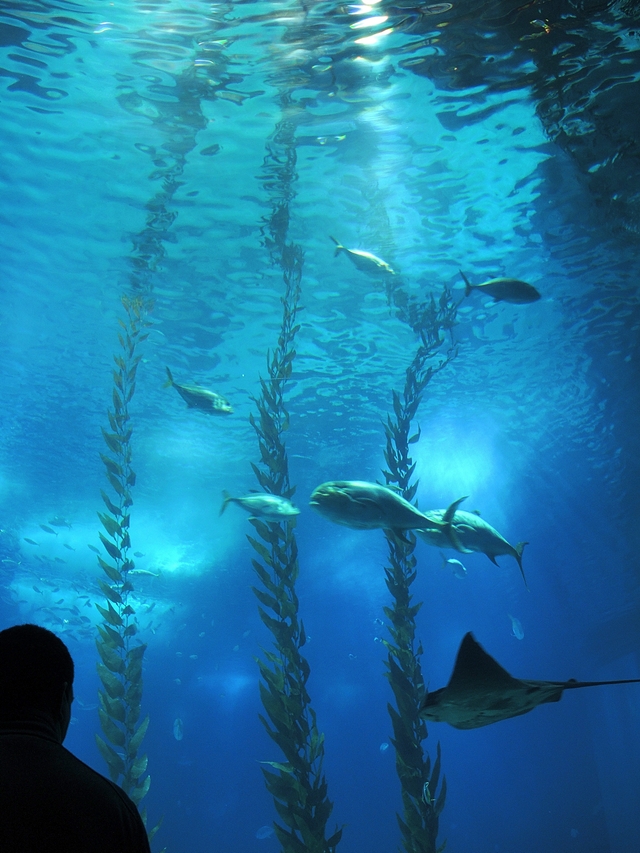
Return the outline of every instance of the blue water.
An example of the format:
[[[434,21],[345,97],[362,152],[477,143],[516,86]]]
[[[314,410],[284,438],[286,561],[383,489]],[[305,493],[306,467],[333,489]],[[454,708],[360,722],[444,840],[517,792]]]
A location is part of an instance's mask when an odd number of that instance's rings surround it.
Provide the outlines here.
[[[424,676],[431,690],[447,684],[461,637],[469,630],[512,674],[526,678],[599,680],[640,677],[638,286],[638,37],[633,3],[504,3],[396,4],[139,2],[0,3],[1,240],[0,435],[0,626],[35,621],[62,635],[77,663],[77,700],[66,746],[102,773],[108,772],[93,739],[100,730],[97,708],[98,565],[100,490],[107,487],[102,461],[123,295],[141,294],[154,302],[131,407],[133,467],[132,547],[139,552],[134,600],[145,651],[143,709],[151,718],[144,744],[152,786],[143,801],[151,825],[164,815],[154,850],[260,853],[280,847],[270,828],[277,817],[260,765],[283,758],[262,727],[257,660],[273,642],[257,613],[247,515],[234,505],[219,517],[223,489],[238,496],[258,487],[250,463],[261,458],[249,419],[280,330],[284,285],[273,234],[304,250],[296,356],[287,389],[289,470],[298,507],[299,611],[307,632],[308,690],[325,742],[324,770],[334,808],[328,828],[345,825],[340,853],[387,853],[401,844],[395,813],[402,809],[387,704],[393,697],[384,675],[388,549],[382,532],[335,526],[307,508],[315,486],[330,479],[383,480],[383,424],[420,340],[392,308],[383,282],[334,253],[330,236],[386,259],[410,298],[465,294],[459,268],[476,284],[498,275],[524,279],[541,291],[541,301],[524,305],[498,303],[476,291],[460,305],[454,336],[459,354],[430,381],[417,416],[422,438],[413,446],[420,508],[443,508],[461,495],[511,542],[525,541],[526,590],[513,558],[445,552],[468,570],[457,578],[436,549],[418,542],[414,600],[425,602],[417,618]],[[433,723],[424,746],[433,757],[439,739],[448,792],[437,838],[453,853],[628,853],[640,849],[640,684],[576,691],[527,715],[468,732]],[[213,389],[233,403],[234,415],[219,419],[187,408],[173,389],[163,388],[168,364],[177,381]]]

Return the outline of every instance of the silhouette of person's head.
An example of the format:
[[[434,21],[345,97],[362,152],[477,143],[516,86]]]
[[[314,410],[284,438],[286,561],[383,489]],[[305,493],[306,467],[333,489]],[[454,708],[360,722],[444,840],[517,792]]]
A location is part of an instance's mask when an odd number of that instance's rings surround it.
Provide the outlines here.
[[[73,695],[74,664],[68,649],[61,639],[46,629],[31,623],[8,628],[0,632],[0,720],[23,720],[49,718],[53,722],[62,743],[70,720],[70,712]]]

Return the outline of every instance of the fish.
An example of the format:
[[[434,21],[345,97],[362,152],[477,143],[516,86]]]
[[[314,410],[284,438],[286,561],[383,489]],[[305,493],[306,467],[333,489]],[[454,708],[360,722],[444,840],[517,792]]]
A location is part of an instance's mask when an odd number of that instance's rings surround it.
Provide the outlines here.
[[[341,252],[345,253],[356,267],[361,271],[369,274],[378,275],[396,275],[395,271],[390,265],[380,258],[366,251],[355,249],[348,249],[332,236],[330,238],[336,245],[334,257],[338,256]]]
[[[520,621],[517,617],[512,616],[511,614],[507,614],[511,621],[512,627],[512,636],[520,640],[524,639],[524,630]]]
[[[101,553],[99,549],[95,546],[91,544],[88,544],[87,547],[94,552],[94,553],[99,554]]]
[[[50,527],[44,524],[40,524],[41,529],[46,532],[57,536],[59,533]]]
[[[441,552],[440,553],[443,563],[443,567],[446,567],[452,570],[455,577],[461,579],[465,578],[467,575],[467,569],[458,559],[447,559],[445,555]]]
[[[208,413],[216,415],[225,415],[233,413],[233,409],[229,402],[222,396],[212,391],[196,386],[187,386],[175,382],[172,376],[170,369],[166,367],[168,378],[163,387],[173,386],[186,403],[189,408],[196,408]]]
[[[60,516],[56,516],[48,521],[49,525],[56,526],[63,526],[71,529],[72,525],[68,520]]]
[[[68,550],[75,551],[76,549],[71,546],[71,545],[67,543],[63,543],[63,547],[67,548]]]
[[[455,547],[456,538],[451,523],[458,505],[465,497],[454,502],[440,517],[431,516],[423,513],[389,487],[374,483],[362,481],[329,481],[318,486],[310,496],[310,506],[320,514],[335,523],[356,529],[380,529],[404,530],[423,528],[425,522],[429,525],[428,529]],[[450,535],[454,538],[449,540]]]
[[[144,569],[129,569],[128,574],[133,575],[148,576],[156,578],[161,576],[161,572],[154,572],[150,570]]]
[[[535,287],[521,280],[510,278],[495,278],[478,285],[472,285],[464,273],[460,270],[461,275],[465,283],[465,296],[469,296],[474,289],[490,296],[496,301],[502,301],[517,304],[531,303],[540,299],[541,295]]]
[[[617,684],[640,683],[640,679],[627,679],[607,681],[579,681],[572,679],[565,681],[522,680],[511,676],[495,659],[491,657],[469,631],[464,637],[460,645],[451,677],[446,687],[427,693],[420,709],[420,716],[427,721],[448,723],[457,729],[470,729],[480,727],[527,713],[541,704],[559,701],[565,689]]]
[[[174,721],[173,726],[173,730],[174,738],[179,741],[183,739],[184,728],[182,719],[178,717]]]
[[[34,540],[30,538],[24,537],[24,541],[32,545],[38,546],[40,544]]]
[[[516,559],[526,587],[528,586],[522,565],[522,553],[528,542],[520,542],[513,546],[496,530],[479,516],[476,512],[471,513],[458,509],[450,520],[455,539],[461,546],[457,550],[463,553],[479,552],[483,553],[497,566],[496,557],[504,555],[512,556]],[[450,537],[444,535],[438,530],[437,525],[429,529],[417,529],[416,534],[428,544],[440,548],[448,547],[447,540],[451,541]],[[426,511],[430,518],[443,519],[450,509],[439,509]]]
[[[298,515],[300,511],[287,499],[277,495],[266,493],[254,493],[239,497],[233,497],[223,490],[223,501],[219,515],[223,514],[229,503],[236,503],[249,513],[251,518],[261,518],[269,521],[278,522]]]

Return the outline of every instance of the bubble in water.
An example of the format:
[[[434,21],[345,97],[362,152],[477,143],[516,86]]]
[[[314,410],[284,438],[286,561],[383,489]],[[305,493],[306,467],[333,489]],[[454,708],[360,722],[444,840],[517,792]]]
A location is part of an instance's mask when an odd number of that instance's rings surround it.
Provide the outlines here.
[[[384,742],[382,743],[381,743],[379,748],[380,750],[380,752],[384,752],[389,748],[389,744],[388,742]]]
[[[265,839],[271,837],[274,833],[273,827],[268,825],[264,825],[259,828],[256,832],[256,838],[261,839]]]

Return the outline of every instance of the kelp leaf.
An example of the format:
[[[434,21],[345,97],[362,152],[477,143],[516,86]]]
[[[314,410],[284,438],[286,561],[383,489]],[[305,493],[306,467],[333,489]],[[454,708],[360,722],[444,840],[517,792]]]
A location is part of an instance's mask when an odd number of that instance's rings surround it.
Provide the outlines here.
[[[149,715],[147,715],[129,742],[129,748],[130,754],[135,754],[137,751],[146,733],[149,723]]]
[[[122,440],[119,435],[115,434],[108,433],[101,427],[103,437],[107,445],[111,451],[117,454],[121,453],[121,446]]]
[[[103,643],[96,641],[96,646],[104,664],[111,672],[118,674],[122,674],[125,667],[124,662],[120,656],[111,648]]]
[[[101,694],[103,700],[105,704],[107,712],[112,718],[121,723],[125,724],[125,707],[121,700],[118,699],[112,700],[105,694]]]
[[[100,493],[103,500],[107,509],[115,516],[120,516],[121,514],[120,508],[113,503],[105,492],[101,489]]]
[[[123,471],[119,463],[104,454],[100,454],[100,457],[107,470],[107,472],[115,477],[122,478],[123,474]]]
[[[123,603],[122,599],[119,593],[103,581],[100,579],[97,580],[98,584],[101,590],[107,599],[114,603],[119,604]]]
[[[434,810],[436,817],[440,815],[443,809],[445,804],[446,794],[446,776],[443,776],[440,792],[437,798]]]
[[[109,564],[105,561],[98,555],[98,562],[101,567],[109,579],[117,583],[122,582],[122,577],[120,571],[116,567]]]
[[[113,699],[119,699],[123,697],[125,692],[124,686],[120,680],[113,674],[102,663],[97,663],[97,668],[100,679],[102,682],[108,695]]]
[[[273,610],[277,613],[279,613],[279,605],[277,599],[271,595],[255,587],[251,587],[252,590],[261,603],[267,607],[271,608]]]
[[[105,529],[110,536],[115,538],[116,534],[121,535],[122,531],[119,522],[109,515],[98,512],[98,516]]]
[[[105,621],[114,626],[119,627],[123,625],[123,621],[119,614],[115,611],[110,602],[107,602],[108,608],[107,610],[96,603],[95,605],[98,610],[105,620]]]
[[[101,707],[99,710],[100,721],[103,731],[111,743],[113,743],[121,747],[125,745],[125,734],[110,718]]]
[[[136,759],[132,765],[130,773],[132,778],[136,779],[142,775],[146,770],[148,763],[148,756],[146,754]]]
[[[273,562],[272,557],[268,549],[251,536],[247,535],[247,539],[252,546],[257,552],[267,565],[273,566]]]
[[[130,792],[130,796],[133,801],[136,805],[141,801],[148,792],[152,778],[148,775],[140,786],[135,788]]]
[[[289,764],[284,764],[279,762],[271,761],[262,761],[259,763],[268,765],[284,773],[292,774],[294,772],[294,768]]]
[[[130,661],[139,660],[142,658],[147,647],[147,644],[140,644],[129,649],[127,653],[127,660]]]
[[[124,762],[116,752],[109,746],[96,734],[95,738],[97,746],[108,766],[112,781],[116,782],[119,775],[123,775],[125,770]]]
[[[99,537],[101,540],[104,547],[107,552],[113,559],[118,560],[122,560],[122,555],[119,549],[112,543],[101,533],[99,533]]]
[[[117,494],[121,497],[125,496],[125,490],[123,486],[116,476],[114,476],[111,472],[107,472],[107,477],[112,487]]]

